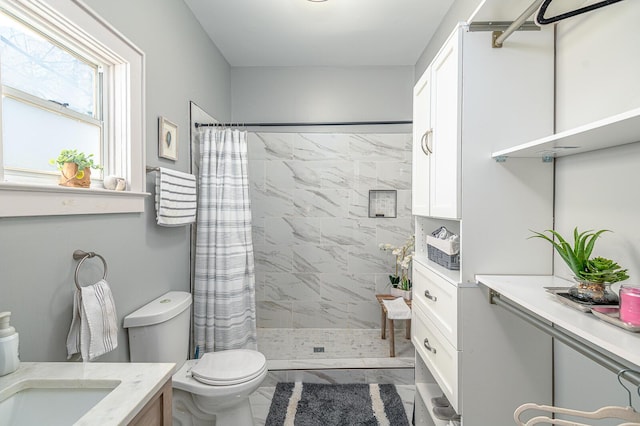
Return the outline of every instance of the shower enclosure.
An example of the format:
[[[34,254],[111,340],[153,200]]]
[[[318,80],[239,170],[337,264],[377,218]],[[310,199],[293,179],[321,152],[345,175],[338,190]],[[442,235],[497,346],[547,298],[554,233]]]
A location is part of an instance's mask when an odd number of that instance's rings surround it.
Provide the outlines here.
[[[374,295],[378,293],[389,293],[389,276],[395,269],[393,256],[377,247],[381,243],[400,245],[413,233],[411,217],[411,133],[366,133],[266,132],[249,132],[249,174],[256,276],[258,347],[271,360],[300,360],[320,362],[331,359],[333,364],[345,368],[364,359],[377,359],[380,365],[409,363],[413,366],[413,349],[410,342],[399,337],[396,342],[396,359],[389,359],[389,343],[380,338],[380,307]],[[397,196],[396,217],[369,217],[369,190],[395,190]]]

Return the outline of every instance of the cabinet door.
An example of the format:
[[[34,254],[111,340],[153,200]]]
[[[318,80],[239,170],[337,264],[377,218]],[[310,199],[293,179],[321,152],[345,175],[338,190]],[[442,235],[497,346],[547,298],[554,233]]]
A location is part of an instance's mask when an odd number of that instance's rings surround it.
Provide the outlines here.
[[[460,29],[452,35],[431,64],[431,121],[433,129],[433,140],[431,149],[430,178],[430,215],[445,218],[459,218],[460,177],[461,113],[461,88]]]
[[[432,135],[431,122],[431,70],[429,66],[414,87],[413,102],[413,144],[412,167],[412,213],[416,215],[429,216],[429,198],[430,160],[427,148],[430,143],[430,139]]]

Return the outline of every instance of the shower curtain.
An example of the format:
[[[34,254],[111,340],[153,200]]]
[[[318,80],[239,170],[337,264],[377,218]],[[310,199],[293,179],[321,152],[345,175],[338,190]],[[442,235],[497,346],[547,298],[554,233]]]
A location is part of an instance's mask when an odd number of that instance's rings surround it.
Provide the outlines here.
[[[239,130],[208,128],[200,130],[195,160],[198,164],[198,199],[195,250],[194,283],[193,288],[194,299],[193,338],[195,351],[204,352],[243,348],[257,350],[256,337],[255,277],[251,224],[251,213],[247,167],[247,133]]]

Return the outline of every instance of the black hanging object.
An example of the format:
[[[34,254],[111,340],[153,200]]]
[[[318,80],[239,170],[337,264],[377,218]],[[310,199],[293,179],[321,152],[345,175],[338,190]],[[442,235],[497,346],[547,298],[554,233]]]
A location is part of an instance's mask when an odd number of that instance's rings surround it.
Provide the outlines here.
[[[573,11],[566,12],[553,17],[547,18],[544,17],[546,10],[550,4],[554,0],[544,0],[544,1],[540,8],[536,17],[536,22],[541,25],[549,24],[568,18],[584,13],[622,1],[623,0],[604,0],[597,3],[573,10]]]

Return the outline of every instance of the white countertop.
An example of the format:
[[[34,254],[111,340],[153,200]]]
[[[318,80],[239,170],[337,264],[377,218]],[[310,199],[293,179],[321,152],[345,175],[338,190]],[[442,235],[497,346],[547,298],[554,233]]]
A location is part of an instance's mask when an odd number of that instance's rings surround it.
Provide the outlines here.
[[[171,377],[174,363],[89,363],[67,362],[25,362],[20,364],[19,369],[13,373],[0,377],[0,397],[3,390],[26,380],[41,380],[45,381],[60,380],[65,381],[98,380],[106,382],[120,382],[115,388],[74,424],[77,425],[127,425],[135,416],[166,382]]]
[[[593,344],[640,367],[640,333],[634,333],[601,320],[590,313],[585,313],[565,305],[557,300],[555,296],[545,291],[544,287],[570,287],[574,282],[551,276],[517,276],[495,275],[477,275],[476,278],[478,282],[499,293],[504,297],[543,318],[579,337],[584,339]]]

